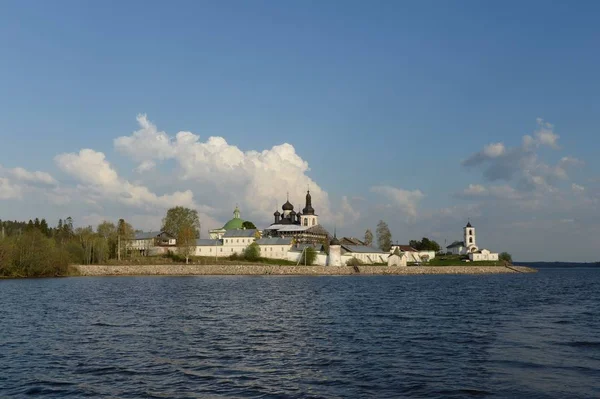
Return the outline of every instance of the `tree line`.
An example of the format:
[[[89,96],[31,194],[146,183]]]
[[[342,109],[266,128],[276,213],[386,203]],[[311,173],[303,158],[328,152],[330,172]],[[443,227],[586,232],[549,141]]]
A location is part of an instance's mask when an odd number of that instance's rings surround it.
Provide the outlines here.
[[[35,277],[68,275],[68,264],[95,264],[104,263],[111,259],[118,259],[126,255],[126,247],[125,242],[133,238],[135,233],[131,225],[121,218],[116,224],[109,221],[105,221],[99,224],[95,231],[91,226],[74,228],[72,217],[59,220],[56,226],[50,227],[45,219],[34,219],[27,222],[11,221],[0,221],[0,276],[17,277]]]

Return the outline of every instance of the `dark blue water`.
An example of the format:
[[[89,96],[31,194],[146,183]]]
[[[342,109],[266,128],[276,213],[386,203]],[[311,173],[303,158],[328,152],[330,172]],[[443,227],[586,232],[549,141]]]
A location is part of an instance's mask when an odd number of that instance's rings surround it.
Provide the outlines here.
[[[552,270],[527,275],[331,277],[168,277],[80,278],[0,281],[0,397],[202,398],[209,397],[312,398],[484,397],[581,398],[600,397],[600,269]]]

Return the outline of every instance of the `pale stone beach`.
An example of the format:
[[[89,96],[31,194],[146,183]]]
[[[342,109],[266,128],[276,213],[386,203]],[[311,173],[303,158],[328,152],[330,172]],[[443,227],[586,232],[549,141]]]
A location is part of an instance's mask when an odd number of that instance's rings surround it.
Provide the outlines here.
[[[266,265],[177,265],[171,264],[169,265],[80,265],[74,266],[81,276],[109,276],[162,275],[411,275],[434,274],[489,274],[512,273],[529,273],[536,272],[535,269],[519,266],[419,266],[399,267],[377,266],[359,266],[355,268],[351,266],[330,267],[326,266],[300,266]]]

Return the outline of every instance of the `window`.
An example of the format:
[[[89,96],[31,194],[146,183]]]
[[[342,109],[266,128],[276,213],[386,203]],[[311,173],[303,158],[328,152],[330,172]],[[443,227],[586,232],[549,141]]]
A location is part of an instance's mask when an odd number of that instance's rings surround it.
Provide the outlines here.
[[[212,252],[212,248],[209,248],[209,252]]]
[[[231,252],[233,252],[233,248],[231,248]]]
[[[306,217],[304,220],[304,226],[308,226],[308,220]]]
[[[239,239],[236,239],[236,243],[239,243]]]
[[[314,219],[312,219],[312,225],[314,226],[316,224],[316,220]]]
[[[471,237],[470,236],[469,241],[470,244],[473,243],[473,238]]]
[[[223,248],[220,248],[220,252],[223,252]]]

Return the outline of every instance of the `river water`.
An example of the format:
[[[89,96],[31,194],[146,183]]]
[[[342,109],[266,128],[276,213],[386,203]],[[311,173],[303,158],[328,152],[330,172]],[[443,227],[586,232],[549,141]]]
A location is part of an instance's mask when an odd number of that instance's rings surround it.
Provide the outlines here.
[[[395,398],[403,397],[586,398],[600,397],[600,269],[545,269],[535,274],[459,276],[283,277],[126,277],[0,280],[0,397],[198,398],[217,397],[266,398]]]

